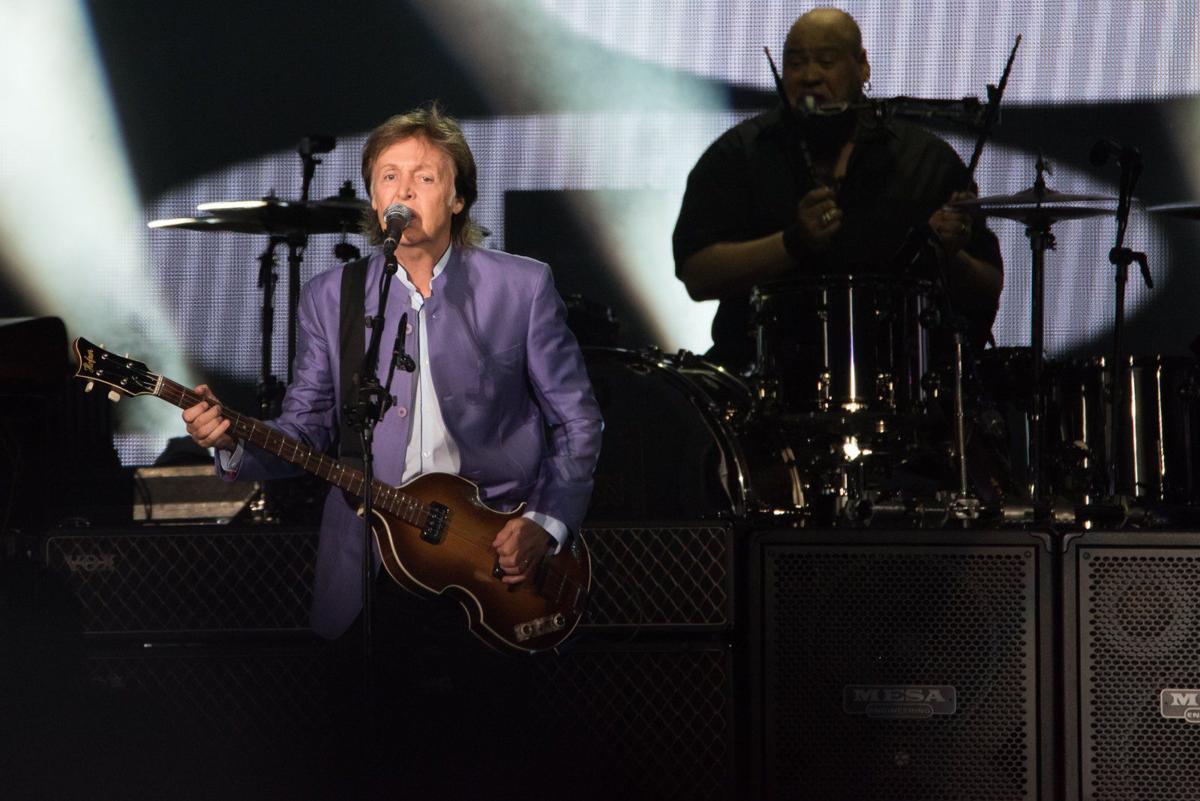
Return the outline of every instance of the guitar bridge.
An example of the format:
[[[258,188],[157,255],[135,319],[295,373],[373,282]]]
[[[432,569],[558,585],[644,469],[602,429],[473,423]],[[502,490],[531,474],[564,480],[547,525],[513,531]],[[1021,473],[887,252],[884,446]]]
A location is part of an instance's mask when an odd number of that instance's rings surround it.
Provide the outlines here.
[[[428,512],[420,534],[422,540],[434,544],[440,544],[444,538],[450,511],[448,507],[438,502],[431,502],[428,506]]]
[[[566,618],[562,613],[557,613],[514,625],[514,635],[517,642],[523,642],[550,632],[560,631],[566,627]]]

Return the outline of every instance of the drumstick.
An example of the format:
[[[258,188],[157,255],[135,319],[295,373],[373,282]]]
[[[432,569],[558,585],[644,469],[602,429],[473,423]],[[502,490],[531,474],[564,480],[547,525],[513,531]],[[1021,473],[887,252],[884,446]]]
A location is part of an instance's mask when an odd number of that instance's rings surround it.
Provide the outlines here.
[[[776,89],[784,108],[784,118],[797,143],[806,176],[814,187],[821,185],[796,111],[791,105],[787,97],[780,74],[767,46],[763,46],[763,50],[769,63],[775,83]],[[802,177],[792,159],[790,151],[786,151],[791,168],[795,176],[798,190],[805,189],[799,185]],[[808,98],[811,104],[812,98]]]

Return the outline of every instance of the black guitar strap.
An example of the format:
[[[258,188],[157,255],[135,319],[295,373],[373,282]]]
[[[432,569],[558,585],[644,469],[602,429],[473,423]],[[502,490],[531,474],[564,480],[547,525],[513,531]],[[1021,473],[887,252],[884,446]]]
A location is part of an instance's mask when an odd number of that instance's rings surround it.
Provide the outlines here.
[[[344,410],[347,404],[354,402],[356,389],[355,376],[361,365],[365,351],[365,285],[367,273],[368,258],[362,258],[346,264],[343,268],[340,292],[339,345],[340,374],[338,387],[339,459],[344,462],[362,463],[361,440],[345,425]]]

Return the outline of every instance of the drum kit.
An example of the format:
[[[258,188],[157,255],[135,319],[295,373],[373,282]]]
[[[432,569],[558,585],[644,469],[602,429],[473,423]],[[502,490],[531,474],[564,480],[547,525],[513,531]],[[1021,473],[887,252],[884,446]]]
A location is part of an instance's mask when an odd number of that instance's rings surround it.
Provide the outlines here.
[[[864,274],[799,277],[757,286],[752,297],[756,358],[750,371],[741,375],[687,352],[588,347],[584,354],[607,422],[592,511],[593,518],[680,519],[719,515],[771,519],[774,524],[828,526],[899,524],[926,526],[1160,520],[1200,498],[1200,369],[1194,359],[1124,355],[1119,348],[1124,299],[1118,296],[1113,357],[1053,363],[1043,362],[1043,287],[1046,250],[1053,247],[1052,225],[1112,214],[1112,197],[1062,193],[1046,188],[1041,157],[1032,189],[956,203],[982,216],[1013,219],[1026,225],[1032,263],[1030,348],[992,348],[971,359],[962,349],[962,337],[946,337],[948,310],[937,280]],[[337,196],[311,201],[307,195],[319,154],[333,149],[332,137],[306,137],[297,148],[304,168],[301,198],[294,202],[273,197],[201,204],[199,216],[152,221],[150,228],[262,235],[269,241],[259,260],[258,287],[263,291],[260,411],[264,418],[277,413],[284,385],[271,375],[276,249],[288,247],[288,382],[294,353],[300,265],[311,234],[341,234],[334,254],[345,263],[359,256],[347,239],[370,209],[347,181]],[[1148,212],[1186,219],[1200,219],[1200,204],[1182,203],[1148,208]],[[1142,255],[1125,252],[1125,267]]]
[[[718,513],[794,526],[912,525],[925,527],[1059,524],[1154,525],[1181,520],[1200,498],[1200,361],[1181,357],[1125,355],[1119,345],[1123,304],[1117,303],[1114,356],[1046,363],[1042,357],[1044,252],[1053,246],[1052,225],[1114,214],[1112,197],[1054,192],[1045,186],[1041,157],[1032,189],[957,203],[983,216],[1009,218],[1025,224],[1033,260],[1030,347],[982,349],[976,357],[947,346],[946,313],[937,281],[881,275],[809,276],[759,285],[751,295],[757,359],[743,375],[685,352],[590,350],[587,359],[606,414],[606,443],[597,480],[598,491],[611,492],[618,472],[626,485],[640,480],[660,490],[639,500],[626,490],[596,499],[603,512],[614,501],[646,518],[685,518]],[[1200,219],[1198,204],[1174,204],[1147,209],[1153,214]],[[623,390],[633,402],[613,400]]]

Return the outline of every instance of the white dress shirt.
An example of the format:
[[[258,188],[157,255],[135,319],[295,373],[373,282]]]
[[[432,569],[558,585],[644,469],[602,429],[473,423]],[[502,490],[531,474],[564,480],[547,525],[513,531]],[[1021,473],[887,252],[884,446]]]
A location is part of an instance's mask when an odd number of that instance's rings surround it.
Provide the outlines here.
[[[410,296],[411,309],[406,337],[413,331],[412,320],[416,318],[417,351],[419,355],[415,375],[416,393],[411,411],[405,409],[402,413],[411,414],[410,431],[401,483],[406,483],[420,475],[432,472],[458,474],[461,467],[460,452],[445,425],[429,365],[429,354],[425,307],[425,298],[409,279],[405,271],[399,270],[395,277]],[[561,545],[569,534],[566,525],[554,517],[535,511],[527,511],[523,516],[543,527]],[[243,457],[243,445],[239,440],[235,452],[219,451],[220,467],[225,471],[237,471]],[[430,285],[431,296],[436,290],[438,279],[448,263],[453,248],[451,244],[435,265]],[[394,406],[392,413],[401,413],[402,407]]]

